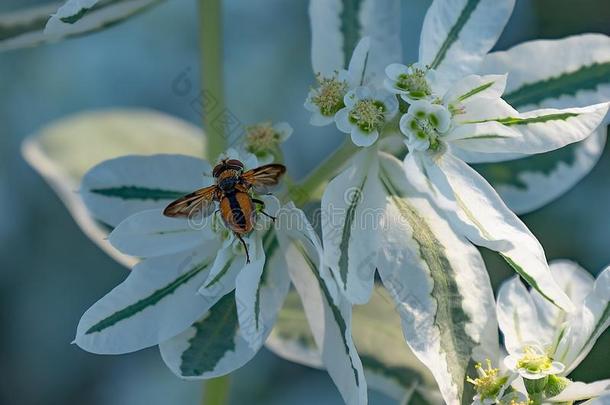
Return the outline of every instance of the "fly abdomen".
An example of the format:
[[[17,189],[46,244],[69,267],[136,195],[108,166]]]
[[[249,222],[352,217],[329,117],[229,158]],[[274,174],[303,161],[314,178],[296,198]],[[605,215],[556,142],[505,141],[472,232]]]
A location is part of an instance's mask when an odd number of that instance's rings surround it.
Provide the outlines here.
[[[250,196],[246,193],[236,191],[238,192],[225,193],[220,203],[220,208],[223,219],[228,228],[239,234],[244,234],[249,232],[252,230],[253,226],[254,207]]]

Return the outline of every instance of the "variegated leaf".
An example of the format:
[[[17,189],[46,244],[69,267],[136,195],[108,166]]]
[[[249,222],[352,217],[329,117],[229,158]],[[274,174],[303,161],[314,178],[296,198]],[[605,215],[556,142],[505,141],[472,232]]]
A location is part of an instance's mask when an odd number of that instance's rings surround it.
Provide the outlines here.
[[[610,37],[600,34],[583,34],[556,40],[539,40],[523,43],[505,51],[491,53],[485,58],[481,68],[481,73],[508,73],[507,90],[503,98],[520,111],[527,111],[537,108],[560,108],[584,106],[610,100]],[[588,139],[556,151],[505,162],[476,165],[476,169],[492,183],[511,209],[518,213],[527,213],[543,206],[564,194],[592,170],[602,154],[608,133],[604,124]]]
[[[205,297],[197,294],[198,289],[208,275],[218,244],[211,243],[198,249],[161,257],[147,259],[137,264],[129,274],[126,280],[115,288],[86,311],[78,325],[75,343],[88,352],[104,354],[118,354],[131,352],[158,344],[182,332],[212,306],[225,293],[235,287],[227,285],[214,296]]]
[[[329,266],[343,293],[353,303],[362,304],[367,302],[372,292],[377,255],[380,247],[378,234],[380,230],[378,224],[384,201],[382,190],[377,178],[377,152],[373,149],[367,149],[362,151],[355,157],[351,166],[328,183],[322,198],[322,229],[325,265]]]
[[[121,254],[109,244],[106,238],[109,232],[108,224],[99,223],[99,218],[91,216],[78,192],[82,178],[87,171],[100,162],[120,156],[132,154],[148,155],[158,153],[171,153],[200,156],[204,146],[201,130],[186,122],[158,112],[134,109],[85,112],[65,118],[42,129],[38,133],[27,138],[22,147],[23,154],[26,160],[52,187],[64,203],[85,234],[115,259],[129,267],[135,263],[134,259]],[[125,219],[131,212],[124,211],[115,216]]]
[[[382,80],[384,76],[384,69],[390,63],[401,62],[400,19],[400,0],[310,0],[309,10],[312,34],[312,64],[314,72],[329,75],[338,70],[347,69],[352,53],[360,39],[364,37],[370,37],[370,51],[367,64],[367,76],[372,79]]]
[[[363,405],[367,403],[367,388],[362,363],[354,345],[351,334],[351,306],[344,296],[338,293],[330,270],[321,265],[322,250],[318,237],[302,211],[289,204],[279,218],[278,237],[287,262],[290,263],[289,274],[303,304],[306,316],[316,344],[320,349],[322,361],[343,399],[348,405]]]
[[[436,391],[436,385],[432,376],[427,369],[413,354],[405,343],[400,324],[400,320],[394,309],[393,301],[382,287],[376,287],[375,292],[367,304],[353,307],[352,335],[363,364],[368,387],[381,392],[397,400],[402,400],[408,395],[421,396],[423,392]],[[307,320],[297,292],[291,291],[288,296],[272,333],[266,343],[267,347],[280,356],[294,362],[317,368],[323,368],[321,357],[312,334],[307,325]]]
[[[0,51],[5,50],[37,45],[41,43],[56,41],[64,38],[96,31],[112,26],[159,3],[164,0],[68,0],[65,4],[57,3],[41,6],[0,15]]]
[[[242,366],[256,354],[269,335],[288,291],[290,283],[283,254],[280,250],[275,231],[269,231],[264,238],[263,245],[267,258],[265,262],[260,280],[255,291],[254,304],[254,315],[250,314],[248,307],[232,292],[226,295],[200,319],[184,332],[160,345],[161,354],[165,362],[176,375],[186,379],[208,379],[229,373]],[[245,318],[251,323],[244,323]],[[242,272],[250,270],[245,267]]]
[[[445,90],[456,80],[476,72],[483,58],[495,44],[510,16],[514,7],[515,0],[434,0],[425,17],[421,35],[419,55],[419,62],[429,66],[437,71],[439,91]]]
[[[400,161],[386,154],[381,156],[380,177],[387,200],[384,216],[382,251],[378,265],[378,270],[384,285],[395,300],[401,319],[406,340],[416,356],[429,367],[436,380],[446,403],[455,404],[472,401],[471,385],[466,383],[466,376],[473,371],[474,362],[489,358],[495,358],[499,350],[498,346],[493,294],[485,266],[479,253],[465,238],[456,235],[448,224],[425,198],[418,194],[414,187],[407,181]]]

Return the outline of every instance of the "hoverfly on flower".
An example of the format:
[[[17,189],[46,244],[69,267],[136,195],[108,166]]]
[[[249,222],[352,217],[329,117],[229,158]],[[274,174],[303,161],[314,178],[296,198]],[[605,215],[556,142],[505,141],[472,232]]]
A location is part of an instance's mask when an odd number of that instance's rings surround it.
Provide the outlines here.
[[[281,176],[286,172],[286,166],[279,164],[268,164],[244,172],[244,164],[236,159],[223,159],[213,168],[213,176],[215,180],[215,184],[195,191],[180,198],[169,204],[162,213],[169,217],[189,216],[200,212],[206,214],[215,208],[215,202],[219,202],[219,211],[224,223],[240,241],[244,248],[246,255],[246,263],[250,262],[248,248],[242,236],[251,232],[254,227],[257,211],[254,204],[258,204],[261,208],[260,212],[274,221],[276,218],[263,211],[265,204],[262,200],[251,197],[250,190],[277,185]]]

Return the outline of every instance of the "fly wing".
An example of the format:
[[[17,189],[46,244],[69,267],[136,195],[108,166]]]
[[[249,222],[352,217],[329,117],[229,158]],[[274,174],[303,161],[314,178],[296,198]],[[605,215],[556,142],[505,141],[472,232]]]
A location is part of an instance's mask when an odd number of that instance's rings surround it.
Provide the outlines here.
[[[269,187],[272,187],[278,184],[281,177],[286,171],[286,166],[279,164],[267,164],[251,170],[244,172],[241,177],[243,182],[248,188],[253,187],[258,191],[263,190]]]
[[[216,184],[208,187],[200,189],[182,197],[172,202],[164,209],[163,214],[169,217],[188,217],[202,213],[205,216],[210,215],[213,211],[215,207],[214,201],[218,201],[218,190]]]

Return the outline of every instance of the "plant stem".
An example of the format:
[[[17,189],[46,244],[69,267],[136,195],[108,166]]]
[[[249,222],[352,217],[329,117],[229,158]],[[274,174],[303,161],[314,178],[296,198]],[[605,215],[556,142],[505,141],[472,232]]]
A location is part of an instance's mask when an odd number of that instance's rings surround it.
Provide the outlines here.
[[[228,403],[229,396],[230,380],[229,374],[206,381],[204,388],[202,401],[202,405],[223,405]]]
[[[290,187],[289,194],[289,198],[298,206],[302,205],[316,197],[322,185],[324,185],[360,148],[354,145],[349,137],[342,145],[319,165],[303,180],[297,184]]]
[[[226,111],[225,104],[223,86],[222,4],[221,0],[199,0],[200,42],[202,97],[204,106],[203,119],[203,127],[207,137],[207,145],[204,153],[207,160],[214,162],[220,154],[224,152],[226,148],[224,117]]]

